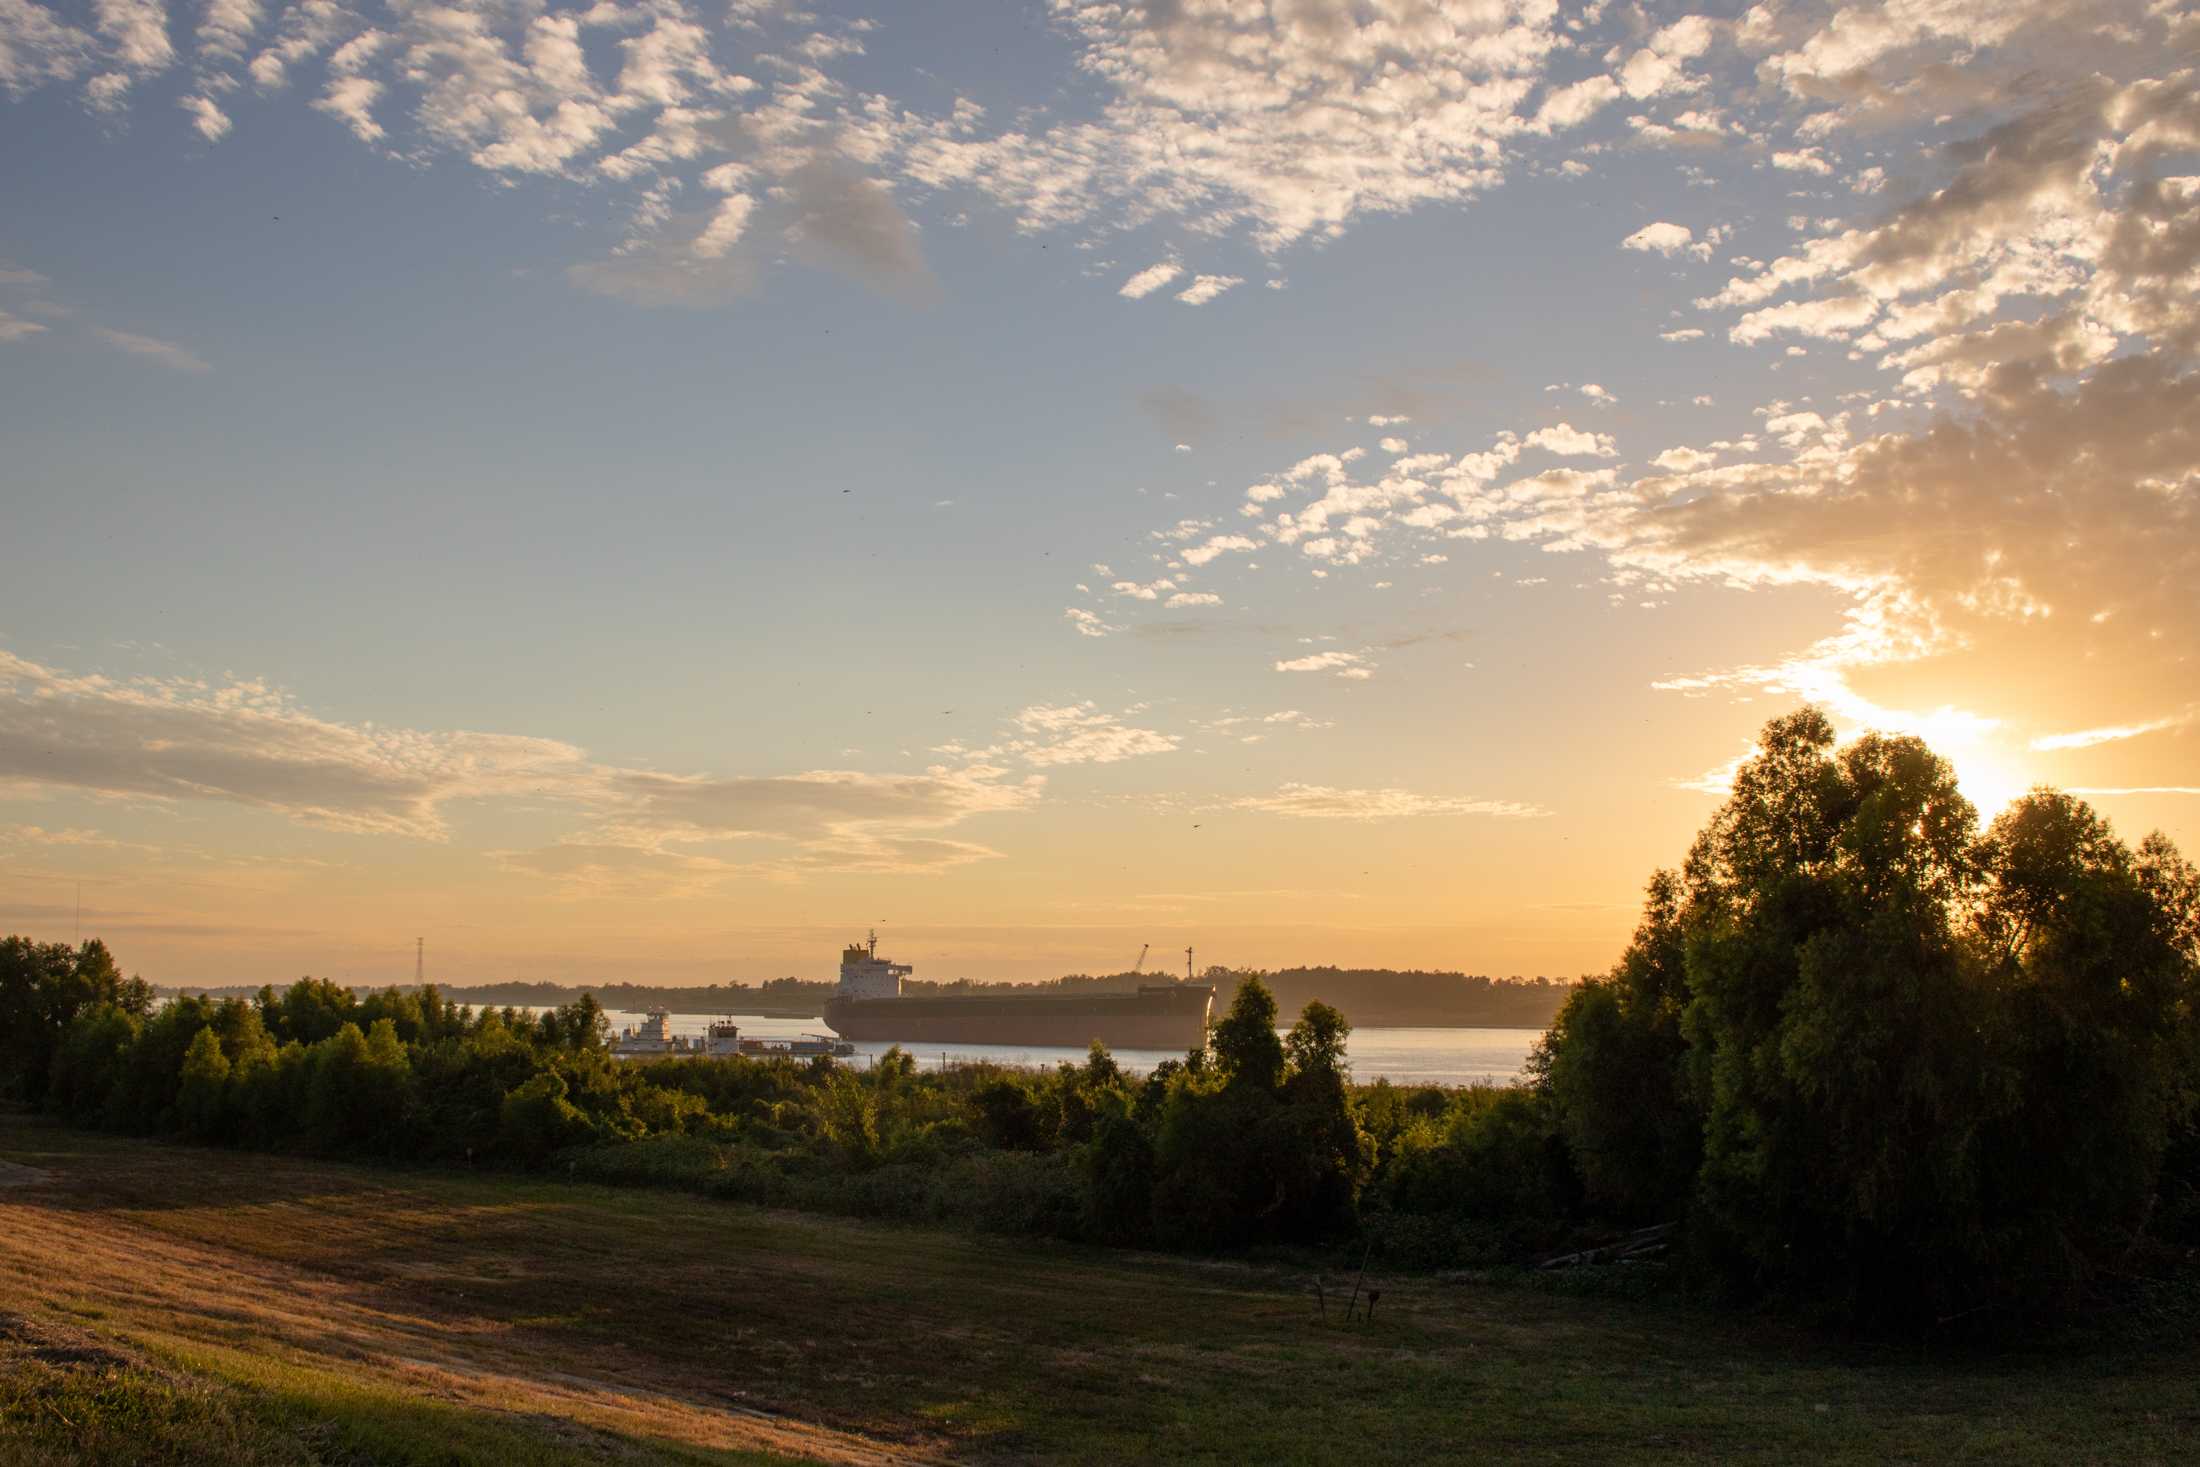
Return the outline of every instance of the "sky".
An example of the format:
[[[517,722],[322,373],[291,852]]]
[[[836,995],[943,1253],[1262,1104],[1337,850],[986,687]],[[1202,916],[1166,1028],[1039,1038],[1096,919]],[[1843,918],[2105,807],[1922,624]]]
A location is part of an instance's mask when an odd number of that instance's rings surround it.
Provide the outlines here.
[[[1925,736],[1987,816],[2035,782],[2079,791],[2132,840],[2153,828],[2200,849],[2200,6],[2175,0],[1559,6],[1538,0],[1040,0],[806,9],[758,0],[0,0],[0,931],[105,937],[127,968],[164,983],[409,980],[420,938],[429,978],[697,982],[831,975],[842,943],[870,928],[921,977],[1034,978],[1131,966],[1359,964],[1566,977],[1610,966],[1654,867],[1677,863],[1766,720],[1809,700],[1841,728]]]

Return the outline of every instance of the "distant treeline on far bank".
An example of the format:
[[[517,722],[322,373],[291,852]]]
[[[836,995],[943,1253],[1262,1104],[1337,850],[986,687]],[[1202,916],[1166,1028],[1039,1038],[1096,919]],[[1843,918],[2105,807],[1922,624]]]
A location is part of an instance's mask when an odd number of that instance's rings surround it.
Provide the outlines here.
[[[1572,980],[1474,975],[1450,971],[1349,969],[1323,965],[1258,973],[1287,1014],[1317,1000],[1346,1010],[1363,1027],[1470,1027],[1546,1029],[1573,986]],[[794,1017],[818,1016],[834,984],[784,977],[753,985],[739,982],[684,987],[626,982],[582,985],[530,982],[438,985],[446,1000],[473,1005],[559,1007],[589,992],[608,1010],[638,1012],[659,1008],[685,1014],[757,1014]],[[984,994],[1011,990],[1056,989],[1066,994],[1135,989],[1139,984],[1169,981],[1167,974],[1125,972],[1103,975],[1072,975],[1037,984],[907,981],[905,991],[914,995]],[[1217,987],[1216,1012],[1225,1012],[1247,971],[1211,966],[1200,979]],[[187,992],[250,997],[258,988],[191,985]]]

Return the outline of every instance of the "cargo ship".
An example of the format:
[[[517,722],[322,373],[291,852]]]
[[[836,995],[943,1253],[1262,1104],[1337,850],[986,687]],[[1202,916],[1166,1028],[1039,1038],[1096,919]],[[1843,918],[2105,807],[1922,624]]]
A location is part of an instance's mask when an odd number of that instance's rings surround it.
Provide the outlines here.
[[[956,1043],[1084,1048],[1097,1039],[1112,1049],[1186,1051],[1205,1045],[1214,987],[1190,982],[1140,985],[1135,991],[1079,994],[1011,991],[969,995],[905,996],[901,987],[914,968],[878,958],[876,933],[867,942],[844,949],[837,991],[825,1002],[824,1021],[832,1030],[850,1040],[927,1043]]]

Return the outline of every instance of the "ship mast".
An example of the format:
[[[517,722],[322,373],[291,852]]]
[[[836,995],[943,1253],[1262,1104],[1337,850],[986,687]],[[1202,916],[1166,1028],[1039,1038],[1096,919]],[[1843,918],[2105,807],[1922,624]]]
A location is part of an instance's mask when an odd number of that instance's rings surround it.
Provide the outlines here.
[[[877,937],[875,927],[869,930],[868,941],[868,955],[875,960],[876,954]]]
[[[1187,960],[1187,982],[1194,981],[1193,957],[1194,949],[1188,945],[1185,951]]]

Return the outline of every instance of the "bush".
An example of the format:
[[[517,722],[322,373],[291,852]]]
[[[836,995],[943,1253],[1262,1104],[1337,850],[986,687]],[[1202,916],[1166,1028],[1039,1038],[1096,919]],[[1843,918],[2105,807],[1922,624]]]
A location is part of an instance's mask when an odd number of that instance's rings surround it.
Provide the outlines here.
[[[593,1130],[585,1116],[567,1100],[567,1081],[554,1070],[539,1073],[505,1097],[500,1107],[499,1145],[506,1155],[527,1164],[540,1164],[554,1152],[592,1138]]]

